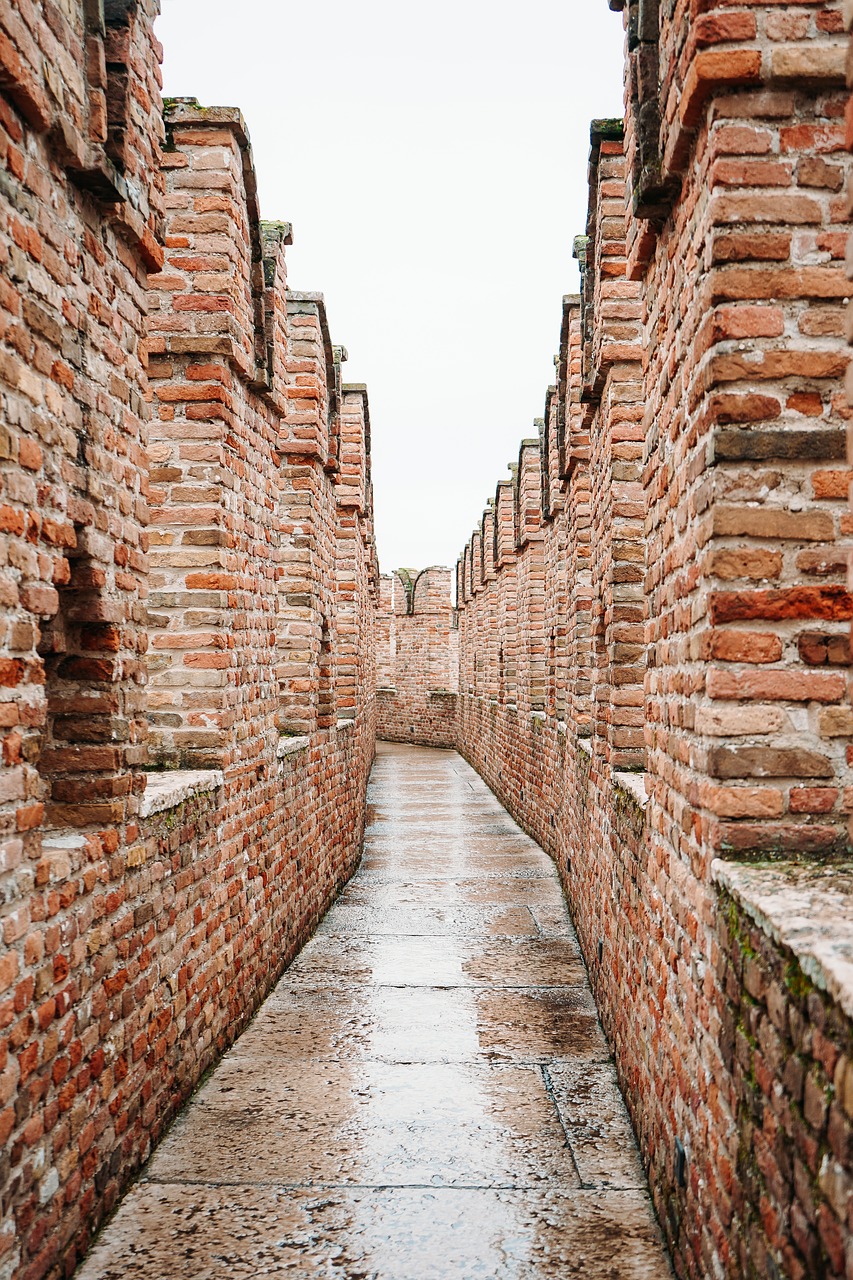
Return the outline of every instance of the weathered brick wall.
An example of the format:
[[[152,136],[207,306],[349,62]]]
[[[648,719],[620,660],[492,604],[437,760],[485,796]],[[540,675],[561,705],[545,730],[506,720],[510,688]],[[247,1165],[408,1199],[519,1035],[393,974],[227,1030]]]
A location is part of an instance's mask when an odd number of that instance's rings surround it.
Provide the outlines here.
[[[565,298],[556,387],[549,391],[539,442],[524,441],[511,481],[503,483],[459,561],[459,748],[559,865],[649,1172],[654,1197],[680,1276],[850,1275],[853,1160],[845,1071],[851,1046],[849,1010],[813,984],[826,982],[827,944],[805,959],[780,925],[803,909],[796,878],[804,860],[819,868],[810,910],[819,920],[835,863],[849,863],[850,768],[848,539],[844,322],[848,161],[844,153],[844,41],[839,4],[634,4],[627,5],[626,119],[593,123],[588,226],[575,246],[582,270],[581,299]],[[726,860],[745,860],[747,882],[775,858],[780,874],[765,913],[751,916],[724,894]]]
[[[739,1229],[733,1245],[732,1269],[745,1276],[784,1275],[849,1276],[851,1261],[850,1230],[851,1166],[853,1162],[853,1005],[845,1009],[807,978],[794,951],[775,942],[735,900],[723,894],[719,904],[718,925],[721,946],[717,975],[726,997],[721,1007],[720,1039],[723,1062],[734,1083],[735,1113],[739,1138],[731,1205]]]
[[[90,930],[105,912],[104,866],[135,838],[146,734],[144,694],[146,477],[144,456],[146,272],[162,262],[163,185],[157,162],[162,134],[154,0],[107,9],[73,3],[52,8],[49,22],[42,6],[4,6],[0,18],[0,129],[4,178],[0,195],[0,395],[2,686],[0,963],[0,1180],[3,1184],[0,1272],[42,1275],[70,1240],[69,1222],[92,1202],[94,1128],[114,1130],[107,1103],[96,1104],[102,985],[111,965]],[[66,835],[64,845],[45,835],[52,829],[107,830],[103,843]],[[123,946],[118,932],[106,949]]]
[[[451,596],[452,570],[432,567],[417,573],[402,570],[381,577],[377,627],[377,735],[384,740],[440,747],[456,746],[458,670],[458,636]]]
[[[138,3],[107,24],[80,4],[67,4],[50,25],[33,5],[0,15],[4,62],[2,236],[2,396],[4,681],[8,738],[3,800],[11,833],[25,861],[46,809],[50,824],[123,823],[134,814],[144,748],[143,660],[145,483],[142,446],[146,387],[142,349],[146,270],[161,261],[162,181],[150,158],[159,152],[158,71],[152,27],[155,5]]]
[[[174,102],[162,118],[155,0],[70,1],[60,6],[7,6],[0,15],[0,110],[5,176],[0,193],[0,396],[1,693],[0,963],[0,1277],[69,1275],[96,1228],[208,1066],[236,1036],[358,863],[376,720],[374,623],[378,576],[373,539],[369,415],[365,389],[342,384],[343,349],[332,347],[322,297],[288,292],[284,256],[288,225],[260,222],[249,141],[239,112]]]

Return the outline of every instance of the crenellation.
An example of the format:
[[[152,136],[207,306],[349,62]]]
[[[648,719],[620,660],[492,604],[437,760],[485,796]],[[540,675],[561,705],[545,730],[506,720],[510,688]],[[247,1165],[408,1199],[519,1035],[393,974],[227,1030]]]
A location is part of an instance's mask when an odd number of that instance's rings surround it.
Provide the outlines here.
[[[850,293],[850,4],[707,0],[609,0],[626,40],[625,119],[592,121],[586,225],[574,243],[582,290],[563,298],[559,346],[542,416],[483,509],[455,567],[379,573],[374,536],[368,389],[344,380],[347,349],[334,341],[323,294],[288,289],[289,222],[263,221],[248,127],[239,109],[161,98],[156,0],[68,0],[0,7],[0,624],[0,1168],[0,1276],[13,1280],[67,1277],[204,1074],[235,1040],[354,871],[360,858],[375,737],[459,750],[556,863],[676,1274],[688,1278],[850,1278],[853,1089],[851,587]]]
[[[288,295],[285,256],[290,226],[261,221],[248,131],[239,111],[178,99],[161,108],[155,0],[68,1],[59,8],[28,5],[0,16],[3,157],[8,169],[0,197],[0,402],[2,685],[0,988],[4,1074],[0,1123],[4,1151],[0,1273],[9,1277],[71,1275],[95,1232],[207,1069],[236,1037],[358,864],[375,730],[374,622],[378,576],[372,525],[369,421],[365,389],[342,393],[343,348],[333,348],[321,295]]]
[[[377,612],[378,738],[388,741],[414,741],[425,746],[448,746],[455,742],[457,693],[460,679],[458,635],[452,599],[453,572],[447,568],[433,566],[416,573],[402,569],[380,578],[379,608]]]
[[[842,436],[850,413],[841,378],[848,360],[842,310],[851,288],[841,269],[849,214],[840,194],[851,178],[841,122],[847,103],[838,81],[844,46],[838,5],[650,5],[612,0],[627,22],[626,119],[591,126],[589,223],[574,243],[582,280],[580,299],[564,299],[556,388],[549,390],[539,441],[524,440],[511,478],[496,490],[494,572],[480,585],[478,539],[468,542],[457,565],[460,670],[456,746],[557,863],[679,1276],[845,1276],[851,1247],[846,1201],[851,1152],[829,1133],[834,1066],[850,1055],[849,968],[850,765],[848,544],[850,525]]]

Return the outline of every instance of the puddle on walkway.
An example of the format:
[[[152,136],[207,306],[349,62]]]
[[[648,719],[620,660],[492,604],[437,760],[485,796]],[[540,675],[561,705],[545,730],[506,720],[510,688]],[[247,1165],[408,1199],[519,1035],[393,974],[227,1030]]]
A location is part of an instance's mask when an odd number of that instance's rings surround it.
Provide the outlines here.
[[[668,1280],[671,1272],[654,1223],[642,1169],[553,866],[536,844],[523,834],[465,762],[455,753],[381,744],[371,781],[364,865],[245,1033],[180,1117],[78,1273],[79,1280],[230,1280],[274,1276],[377,1280]]]

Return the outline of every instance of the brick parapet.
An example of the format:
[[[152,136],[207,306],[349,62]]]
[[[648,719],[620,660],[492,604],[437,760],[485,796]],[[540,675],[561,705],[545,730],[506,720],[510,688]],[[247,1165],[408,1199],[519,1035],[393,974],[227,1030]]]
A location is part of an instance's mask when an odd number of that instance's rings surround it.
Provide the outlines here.
[[[291,238],[288,224],[261,222],[248,132],[240,112],[179,100],[168,107],[168,262],[153,282],[159,302],[150,325],[154,394],[158,409],[152,445],[156,466],[153,510],[156,607],[151,699],[155,756],[173,765],[224,765],[240,755],[241,728],[236,691],[246,683],[242,662],[256,663],[258,650],[277,665],[265,675],[267,698],[278,706],[268,732],[309,733],[355,713],[358,676],[358,600],[374,573],[370,523],[369,422],[364,392],[342,393],[341,365],[347,354],[332,344],[322,295],[288,291],[284,251]],[[236,644],[234,609],[257,644]],[[345,457],[340,456],[344,401],[347,405]],[[340,620],[347,637],[341,646],[336,633]]]
[[[21,845],[13,863],[37,856],[41,826],[132,823],[144,783],[145,738],[144,683],[147,491],[143,465],[147,414],[144,339],[147,269],[162,261],[163,184],[156,160],[160,144],[158,47],[152,28],[158,5],[140,0],[107,17],[71,2],[47,25],[37,7],[0,13],[4,187],[1,201],[3,277],[2,362],[3,579],[6,763],[2,800],[11,839]]]
[[[402,570],[381,577],[377,621],[377,736],[383,740],[441,747],[455,747],[457,733],[458,635],[452,598],[453,570],[432,566],[418,573]]]
[[[816,652],[844,627],[851,604],[834,564],[845,557],[846,524],[834,493],[846,483],[837,467],[845,413],[838,397],[841,274],[838,262],[843,162],[838,164],[840,98],[831,75],[828,91],[818,76],[810,87],[768,98],[764,89],[731,94],[717,85],[698,129],[691,184],[685,185],[646,276],[647,383],[655,405],[646,425],[650,601],[653,620],[649,747],[658,777],[671,768],[678,801],[655,789],[670,817],[691,793],[702,847],[761,853],[809,848],[830,852],[846,843],[838,804],[847,778],[844,731],[839,736],[846,679],[820,661]],[[821,790],[829,817],[818,820],[798,806],[808,796],[788,795],[791,780]],[[756,6],[748,16],[767,40],[790,29],[777,10]],[[760,778],[766,812],[749,814],[731,791]],[[805,58],[819,29],[812,13],[794,25]],[[832,31],[835,6],[823,7],[824,30]],[[675,509],[697,513],[678,528]],[[707,854],[698,855],[697,873],[705,875]],[[685,300],[677,310],[666,301],[672,294]],[[695,289],[696,272],[704,270],[703,284]],[[811,172],[816,157],[827,171]]]
[[[261,222],[248,137],[240,113],[172,102],[161,120],[154,0],[63,3],[0,13],[0,131],[5,175],[0,201],[0,386],[5,420],[0,432],[0,564],[2,765],[0,769],[0,1018],[1,1276],[32,1279],[70,1274],[96,1228],[201,1076],[241,1029],[358,862],[376,723],[374,624],[378,577],[372,522],[369,415],[363,387],[345,391],[321,296],[286,292],[287,224]],[[193,772],[151,774],[151,764],[195,765]]]
[[[843,392],[847,160],[843,150],[840,5],[632,6],[628,30],[627,121],[593,125],[589,222],[576,248],[583,267],[581,303],[564,303],[556,395],[550,392],[540,441],[522,445],[518,468],[497,490],[495,577],[477,583],[478,538],[466,545],[457,567],[460,659],[457,745],[522,824],[557,860],[648,1168],[656,1205],[680,1276],[845,1275],[849,1267],[850,1118],[840,1101],[851,1040],[849,1012],[797,973],[805,943],[797,932],[786,941],[725,896],[710,875],[714,858],[777,859],[783,876],[808,863],[817,879],[809,910],[821,914],[840,858],[849,863],[849,596],[845,580],[850,524],[842,437],[850,413]],[[545,653],[545,708],[537,706],[535,661]],[[640,81],[659,58],[663,93],[655,105],[654,75]],[[748,950],[760,955],[766,982],[758,987]],[[529,521],[537,467],[541,518]],[[552,468],[551,429],[558,437],[559,475]],[[849,962],[850,938],[833,941]]]

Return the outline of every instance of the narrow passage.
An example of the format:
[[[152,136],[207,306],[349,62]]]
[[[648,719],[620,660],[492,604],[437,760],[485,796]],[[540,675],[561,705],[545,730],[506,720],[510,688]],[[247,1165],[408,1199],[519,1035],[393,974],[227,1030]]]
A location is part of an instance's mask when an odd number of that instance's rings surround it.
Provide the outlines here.
[[[560,1280],[664,1280],[672,1275],[654,1223],[643,1174],[553,864],[518,827],[465,761],[454,752],[381,744],[371,779],[365,855],[360,870],[245,1033],[181,1115],[78,1274],[80,1280],[220,1280],[266,1276],[337,1277],[341,1280]]]

